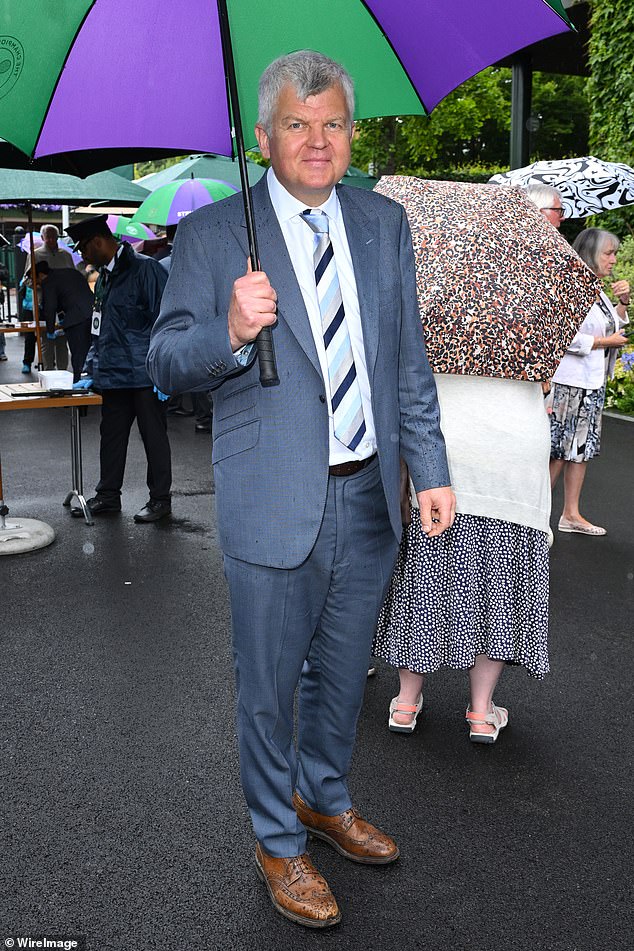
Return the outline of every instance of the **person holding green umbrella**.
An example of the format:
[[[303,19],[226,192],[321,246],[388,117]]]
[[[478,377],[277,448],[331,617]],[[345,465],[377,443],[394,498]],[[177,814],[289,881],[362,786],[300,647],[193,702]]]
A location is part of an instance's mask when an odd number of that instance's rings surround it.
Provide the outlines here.
[[[252,191],[262,270],[251,270],[240,194],[207,206],[182,219],[175,240],[169,279],[148,352],[148,368],[157,388],[170,393],[212,389],[214,407],[213,460],[219,531],[231,600],[242,783],[257,839],[255,865],[276,910],[297,924],[320,929],[340,921],[338,902],[306,852],[307,832],[321,838],[348,860],[365,865],[385,865],[399,858],[398,844],[354,811],[347,782],[357,720],[362,703],[374,625],[392,571],[401,530],[399,453],[407,459],[418,494],[423,530],[434,538],[452,523],[454,508],[433,380],[425,356],[417,303],[412,245],[403,207],[372,192],[335,186],[349,166],[355,91],[344,68],[318,52],[302,51],[275,60],[261,76],[257,138],[272,167]],[[260,387],[253,342],[262,327],[273,327],[280,385]],[[294,695],[299,684],[297,748],[293,741]]]

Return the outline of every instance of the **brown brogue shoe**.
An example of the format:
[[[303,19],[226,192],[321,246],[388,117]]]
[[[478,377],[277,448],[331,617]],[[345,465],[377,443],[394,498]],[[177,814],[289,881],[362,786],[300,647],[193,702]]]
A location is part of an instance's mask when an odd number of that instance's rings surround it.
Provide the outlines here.
[[[341,914],[336,901],[326,881],[313,865],[307,853],[297,856],[285,858],[276,858],[265,853],[258,842],[256,849],[255,859],[258,876],[265,884],[272,902],[277,911],[295,923],[312,928],[322,928],[335,925],[341,920]]]
[[[394,840],[360,817],[356,810],[351,808],[338,815],[329,816],[318,813],[309,808],[296,791],[292,798],[293,805],[301,822],[312,835],[325,841],[331,845],[343,856],[353,861],[364,864],[389,864],[399,857],[399,850]]]

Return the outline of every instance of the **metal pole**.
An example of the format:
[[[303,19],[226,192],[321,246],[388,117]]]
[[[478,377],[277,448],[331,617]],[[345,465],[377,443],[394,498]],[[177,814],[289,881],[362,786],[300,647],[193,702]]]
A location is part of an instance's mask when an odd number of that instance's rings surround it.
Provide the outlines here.
[[[43,367],[42,350],[39,320],[39,307],[37,289],[35,253],[33,237],[32,205],[29,201],[27,204],[30,247],[30,256],[31,278],[33,293],[33,316],[35,323],[35,329],[39,367]]]
[[[510,169],[522,168],[529,163],[529,133],[526,125],[530,115],[532,90],[532,65],[530,53],[525,50],[519,52],[514,58],[512,69],[511,126],[510,139]]]
[[[234,126],[236,149],[241,182],[250,257],[253,270],[260,270],[255,223],[250,191],[238,94],[227,6],[226,0],[217,0],[225,74],[229,96],[230,111]],[[261,385],[267,387],[279,384],[271,328],[263,327],[255,340],[258,354]]]
[[[1,459],[0,457],[0,530],[6,530],[6,517],[9,513],[9,508],[5,505],[4,501]]]

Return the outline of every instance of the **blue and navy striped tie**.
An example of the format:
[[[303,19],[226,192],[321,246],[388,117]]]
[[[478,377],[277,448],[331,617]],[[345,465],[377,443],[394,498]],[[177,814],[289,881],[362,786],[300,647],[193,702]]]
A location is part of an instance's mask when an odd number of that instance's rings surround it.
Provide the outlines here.
[[[323,337],[326,351],[335,437],[344,445],[352,450],[356,449],[366,430],[360,391],[331,240],[329,234],[329,218],[324,212],[308,209],[301,215],[314,233],[313,261],[318,300],[321,316]]]

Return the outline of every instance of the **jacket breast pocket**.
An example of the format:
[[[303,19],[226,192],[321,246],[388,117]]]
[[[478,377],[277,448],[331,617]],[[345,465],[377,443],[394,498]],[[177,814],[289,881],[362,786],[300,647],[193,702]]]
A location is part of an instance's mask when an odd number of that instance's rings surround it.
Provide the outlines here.
[[[257,443],[259,438],[260,420],[253,420],[223,432],[218,433],[214,436],[212,454],[212,464],[215,464],[229,457],[253,448]]]

